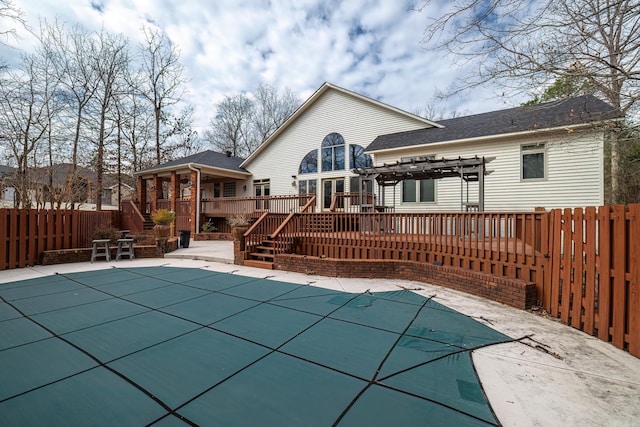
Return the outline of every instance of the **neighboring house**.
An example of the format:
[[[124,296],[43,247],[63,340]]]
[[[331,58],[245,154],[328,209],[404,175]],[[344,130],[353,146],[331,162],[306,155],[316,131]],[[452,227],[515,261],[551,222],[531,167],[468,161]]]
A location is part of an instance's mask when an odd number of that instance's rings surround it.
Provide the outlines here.
[[[539,207],[549,208],[600,205],[604,203],[604,145],[607,135],[606,123],[616,118],[615,109],[592,96],[579,97],[564,101],[523,107],[434,122],[325,82],[273,135],[246,159],[208,151],[153,167],[136,173],[141,210],[156,209],[162,200],[191,200],[192,211],[211,216],[220,202],[235,197],[317,195],[317,210],[329,210],[333,194],[359,191],[359,176],[354,170],[414,161],[419,165],[435,160],[480,157],[491,161],[485,166],[490,174],[484,176],[484,210],[529,210]],[[477,198],[478,184],[449,178],[437,180],[413,180],[406,172],[395,186],[381,192],[379,188],[364,188],[378,194],[378,201],[397,211],[458,211]]]
[[[53,207],[67,209],[71,207],[95,209],[96,197],[95,187],[96,173],[87,168],[77,167],[74,174],[73,165],[66,163],[56,164],[51,168],[37,168],[29,169],[26,180],[16,181],[16,169],[8,166],[0,166],[0,177],[2,185],[2,207],[13,207],[17,196],[17,189],[23,186],[28,195],[33,207],[39,207],[50,208],[49,202],[53,199]],[[117,206],[118,196],[118,189],[122,188],[121,199],[136,198],[136,188],[131,182],[131,177],[123,176],[123,181],[121,188],[117,183],[117,179],[106,175],[103,181],[102,204],[106,206]]]

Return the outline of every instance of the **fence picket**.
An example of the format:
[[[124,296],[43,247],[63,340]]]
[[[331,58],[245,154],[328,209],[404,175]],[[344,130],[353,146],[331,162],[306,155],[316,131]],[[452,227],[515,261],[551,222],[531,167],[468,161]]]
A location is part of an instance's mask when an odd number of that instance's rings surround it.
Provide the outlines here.
[[[597,262],[596,255],[596,238],[597,220],[595,207],[587,207],[585,210],[585,235],[586,239],[585,246],[585,256],[586,278],[585,282],[584,315],[583,330],[588,334],[592,335],[594,331],[595,314],[596,294],[595,290],[596,286],[596,266]]]
[[[601,207],[599,210],[599,231],[600,229],[599,251],[598,276],[599,280],[598,289],[598,335],[601,340],[609,341],[609,333],[611,306],[611,230],[610,207]]]
[[[629,352],[636,357],[640,357],[640,204],[629,206],[629,258],[630,262],[629,269],[630,276],[629,287],[629,307],[628,338],[629,336],[628,348]]]
[[[613,240],[613,292],[612,325],[613,329],[612,340],[613,344],[619,348],[624,348],[625,319],[626,305],[626,282],[625,278],[626,266],[626,224],[625,205],[617,205],[612,207],[613,212],[612,217],[614,221],[613,229],[615,238]]]
[[[574,243],[573,248],[574,252],[573,259],[573,274],[571,278],[571,292],[572,296],[571,319],[571,326],[580,329],[582,321],[583,297],[583,222],[584,220],[582,208],[576,208],[574,211],[573,226],[574,227],[573,236]]]

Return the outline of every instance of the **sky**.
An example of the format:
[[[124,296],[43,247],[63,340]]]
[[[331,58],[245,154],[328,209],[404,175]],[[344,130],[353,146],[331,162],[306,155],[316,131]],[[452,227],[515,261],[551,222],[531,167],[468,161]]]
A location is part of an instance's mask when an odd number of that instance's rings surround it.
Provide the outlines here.
[[[226,95],[241,92],[251,94],[262,81],[278,88],[289,88],[304,101],[326,81],[374,99],[411,112],[433,106],[446,113],[472,114],[512,107],[518,100],[497,98],[495,88],[486,87],[443,101],[434,99],[435,90],[445,88],[465,70],[455,67],[453,57],[425,50],[420,43],[428,18],[438,16],[448,0],[438,0],[418,12],[419,0],[66,0],[13,0],[14,5],[22,10],[29,26],[37,31],[40,19],[64,21],[69,26],[79,23],[88,29],[100,29],[123,34],[135,43],[142,42],[142,25],[152,25],[164,30],[177,46],[188,83],[184,100],[195,107],[195,128],[202,133],[215,113],[215,106]],[[21,39],[12,43],[27,51],[34,42],[24,31]],[[3,49],[3,55],[19,55],[19,50]]]

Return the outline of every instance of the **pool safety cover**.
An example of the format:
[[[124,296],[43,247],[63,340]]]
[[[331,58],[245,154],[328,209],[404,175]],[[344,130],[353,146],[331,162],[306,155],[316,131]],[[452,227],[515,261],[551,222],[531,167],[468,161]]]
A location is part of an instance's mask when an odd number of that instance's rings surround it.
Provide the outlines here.
[[[112,268],[110,269],[50,276],[0,285],[0,425],[13,426],[45,425],[52,426],[91,425],[163,426],[204,425],[342,426],[499,425],[480,384],[471,359],[471,350],[513,340],[470,318],[429,299],[406,290],[353,294],[309,286],[198,269],[167,267]]]

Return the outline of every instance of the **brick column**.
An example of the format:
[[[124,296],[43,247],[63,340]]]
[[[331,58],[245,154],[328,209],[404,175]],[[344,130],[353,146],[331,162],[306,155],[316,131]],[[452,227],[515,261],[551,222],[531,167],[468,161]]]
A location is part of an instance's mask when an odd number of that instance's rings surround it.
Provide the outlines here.
[[[151,210],[154,211],[158,209],[158,207],[157,203],[158,199],[162,199],[162,178],[160,177],[156,174],[154,174],[153,177],[153,187],[154,185],[153,196],[151,202]]]
[[[197,180],[198,176],[196,172],[192,170],[190,173],[191,186],[190,191],[190,227],[192,236],[197,233],[196,227],[197,203],[198,199],[197,188],[198,190]]]
[[[172,211],[177,212],[177,205],[176,201],[177,201],[180,190],[180,183],[179,178],[176,172],[172,170],[171,175],[171,194],[170,203]]]
[[[137,190],[138,204],[138,208],[141,213],[146,213],[147,188],[147,183],[145,179],[138,175]]]

